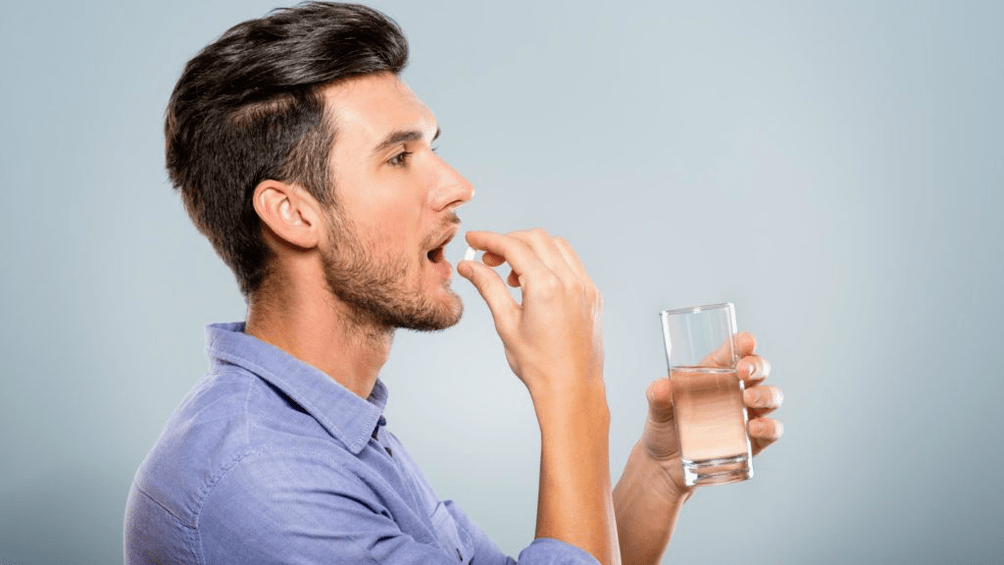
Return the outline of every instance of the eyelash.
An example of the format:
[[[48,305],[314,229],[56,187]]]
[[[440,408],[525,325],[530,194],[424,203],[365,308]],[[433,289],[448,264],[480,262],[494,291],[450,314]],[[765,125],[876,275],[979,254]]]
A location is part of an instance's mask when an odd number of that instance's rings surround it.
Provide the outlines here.
[[[408,158],[413,152],[409,151],[403,151],[397,154],[388,161],[391,166],[402,167],[406,165]]]
[[[408,157],[414,153],[411,151],[402,151],[391,158],[388,162],[391,166],[402,167],[406,165],[408,160]],[[430,148],[435,154],[438,149],[438,145]]]

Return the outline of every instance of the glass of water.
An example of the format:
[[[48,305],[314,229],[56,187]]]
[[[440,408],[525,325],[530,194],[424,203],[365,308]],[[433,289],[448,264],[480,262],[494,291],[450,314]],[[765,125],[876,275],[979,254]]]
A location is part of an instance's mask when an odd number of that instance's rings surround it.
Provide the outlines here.
[[[681,449],[685,484],[691,486],[721,484],[745,480],[753,476],[751,447],[747,431],[747,412],[743,400],[744,383],[737,375],[738,354],[735,343],[736,325],[735,309],[732,303],[718,304],[663,311],[661,316],[668,362],[676,426]]]

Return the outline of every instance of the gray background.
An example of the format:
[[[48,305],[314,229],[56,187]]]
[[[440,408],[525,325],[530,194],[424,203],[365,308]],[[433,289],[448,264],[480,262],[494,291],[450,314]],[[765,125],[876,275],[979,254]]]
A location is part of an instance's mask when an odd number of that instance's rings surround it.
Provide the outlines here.
[[[608,392],[613,417],[611,463],[616,478],[644,420],[644,386],[665,373],[658,310],[726,300],[737,303],[739,325],[754,332],[786,393],[786,437],[759,458],[754,481],[700,491],[686,507],[666,559],[679,563],[1000,563],[1004,559],[1001,419],[1001,214],[1004,171],[1004,10],[998,2],[462,2],[401,1],[375,4],[402,23],[414,50],[405,78],[437,114],[444,132],[439,151],[478,186],[477,198],[461,212],[467,228],[507,230],[540,225],[571,240],[604,293]],[[3,87],[0,91],[0,173],[3,178],[0,438],[0,564],[121,563],[122,512],[131,477],[176,404],[205,369],[203,324],[243,318],[244,306],[231,275],[191,225],[163,173],[162,108],[185,61],[232,24],[267,12],[270,1],[105,2],[21,2],[6,6],[0,24]],[[465,281],[456,281],[468,309],[462,324],[439,335],[400,333],[383,376],[392,390],[388,418],[444,498],[455,498],[505,550],[515,555],[533,535],[538,439],[528,395],[507,368],[485,306]]]

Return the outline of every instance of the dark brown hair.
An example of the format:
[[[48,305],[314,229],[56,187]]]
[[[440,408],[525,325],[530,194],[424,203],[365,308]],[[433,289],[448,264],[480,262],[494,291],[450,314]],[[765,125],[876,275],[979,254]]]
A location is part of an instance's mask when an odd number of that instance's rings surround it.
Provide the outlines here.
[[[333,187],[328,174],[328,156],[337,132],[326,122],[321,87],[348,78],[378,72],[400,73],[407,63],[408,45],[399,27],[384,14],[361,5],[310,2],[276,10],[264,17],[236,25],[203,50],[187,64],[171,96],[166,113],[165,126],[167,171],[174,187],[180,191],[188,214],[234,273],[244,296],[249,297],[260,287],[266,276],[270,257],[252,201],[253,190],[261,181],[269,179],[300,184],[323,205],[335,206]]]

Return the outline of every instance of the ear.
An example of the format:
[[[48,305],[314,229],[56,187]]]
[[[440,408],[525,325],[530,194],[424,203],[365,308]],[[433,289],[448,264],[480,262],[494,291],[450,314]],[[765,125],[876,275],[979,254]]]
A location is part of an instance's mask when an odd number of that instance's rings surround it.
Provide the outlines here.
[[[253,196],[253,203],[255,211],[274,235],[284,242],[303,249],[310,249],[317,246],[323,232],[321,206],[308,192],[299,186],[273,180],[264,180],[256,187]]]

